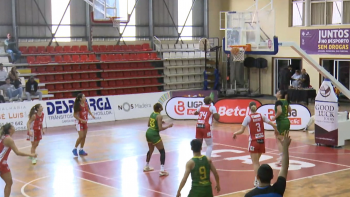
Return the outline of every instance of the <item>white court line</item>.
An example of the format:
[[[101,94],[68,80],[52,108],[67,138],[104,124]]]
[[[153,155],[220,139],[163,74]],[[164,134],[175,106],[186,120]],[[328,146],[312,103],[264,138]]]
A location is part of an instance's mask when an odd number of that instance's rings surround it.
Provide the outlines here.
[[[289,183],[287,182],[292,182],[305,179],[316,177],[320,176],[334,173],[343,171],[350,170],[350,168],[345,168],[347,169],[343,169],[335,171],[323,173],[315,175],[308,176],[300,178],[287,181],[285,182]],[[217,196],[215,197],[222,197],[233,194],[241,193],[249,191],[255,188],[250,188],[252,189],[243,190],[235,192],[224,194]]]
[[[84,171],[80,170],[78,170],[84,173],[90,174],[98,177],[104,178],[108,180],[113,180],[113,178],[107,177],[100,175]],[[161,194],[168,196],[173,196],[162,192],[161,192],[147,188],[141,187],[139,185],[139,188],[153,192]],[[94,183],[103,185],[105,184],[95,182],[93,181],[90,182],[94,182]],[[84,178],[78,177],[82,179]],[[120,189],[114,188],[118,190]],[[86,180],[88,179],[83,179]],[[88,181],[90,181],[89,179]]]
[[[27,185],[29,185],[34,182],[45,178],[48,178],[48,176],[43,177],[39,178],[33,180],[26,183],[22,186],[21,191],[22,195],[26,197],[30,197],[30,196],[26,194],[24,190]],[[36,188],[41,188],[39,187],[38,187]]]

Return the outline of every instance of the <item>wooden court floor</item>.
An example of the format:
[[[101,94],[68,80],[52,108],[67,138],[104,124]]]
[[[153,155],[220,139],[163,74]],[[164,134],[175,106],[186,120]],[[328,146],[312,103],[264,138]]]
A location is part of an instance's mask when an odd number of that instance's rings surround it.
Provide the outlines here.
[[[89,124],[89,131],[85,149],[89,156],[73,158],[72,151],[77,135],[73,126],[52,128],[48,129],[37,150],[38,154],[38,160],[37,165],[33,166],[27,157],[19,157],[11,153],[9,159],[9,164],[14,181],[11,196],[16,197],[22,196],[31,197],[162,197],[175,196],[179,184],[182,178],[186,162],[192,157],[189,143],[194,137],[195,121],[174,121],[164,116],[165,121],[174,123],[174,127],[161,133],[165,145],[166,157],[165,169],[170,173],[169,177],[159,177],[159,155],[156,149],[154,153],[150,164],[156,170],[145,174],[142,170],[145,164],[145,159],[148,148],[144,138],[147,127],[147,118],[95,124]],[[322,197],[335,196],[350,196],[349,184],[350,180],[350,153],[349,146],[339,149],[315,146],[313,136],[315,135],[299,131],[294,131],[290,133],[293,140],[290,149],[290,169],[285,197],[308,196]],[[219,172],[222,191],[218,194],[214,192],[215,196],[232,197],[244,196],[246,192],[252,189],[254,177],[252,166],[249,162],[247,148],[248,141],[247,132],[236,140],[232,140],[232,132],[238,130],[241,125],[232,125],[215,123],[213,160]],[[273,165],[278,157],[277,148],[272,131],[266,131],[267,138],[266,142],[267,152],[261,162]],[[30,143],[25,140],[25,131],[17,131],[14,136],[16,144],[20,150],[26,152],[30,152]],[[182,196],[187,196],[190,189],[191,181],[190,176],[182,192]],[[4,183],[0,180],[0,188],[4,188]],[[279,170],[274,170],[276,180]],[[345,110],[348,106],[341,106],[340,110]],[[262,103],[273,103],[263,99]],[[309,105],[310,111],[313,112],[313,106]]]

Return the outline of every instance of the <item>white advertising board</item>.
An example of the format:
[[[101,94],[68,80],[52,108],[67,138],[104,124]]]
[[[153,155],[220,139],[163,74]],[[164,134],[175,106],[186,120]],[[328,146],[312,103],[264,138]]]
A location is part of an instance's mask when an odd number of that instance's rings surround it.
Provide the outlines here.
[[[181,120],[188,119],[186,120],[193,119],[197,119],[199,115],[194,115],[194,113],[197,109],[199,107],[204,104],[203,101],[204,98],[196,97],[197,98],[181,97],[174,97],[167,102],[165,109],[166,112],[169,117],[176,120]]]

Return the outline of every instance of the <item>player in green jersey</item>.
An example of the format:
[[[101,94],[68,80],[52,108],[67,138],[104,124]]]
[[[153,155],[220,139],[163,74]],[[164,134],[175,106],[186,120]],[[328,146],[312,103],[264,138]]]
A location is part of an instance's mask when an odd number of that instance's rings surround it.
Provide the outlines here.
[[[195,139],[191,141],[191,148],[193,152],[193,158],[187,162],[186,166],[186,170],[183,178],[181,182],[177,193],[177,197],[181,197],[181,191],[185,184],[188,178],[189,174],[191,174],[192,182],[192,186],[188,197],[213,197],[212,188],[210,178],[210,171],[212,171],[215,177],[216,183],[216,187],[217,192],[220,192],[220,187],[219,176],[214,165],[210,159],[203,155],[201,155],[202,145],[202,141],[199,139]]]
[[[146,137],[148,144],[149,150],[146,157],[146,165],[144,168],[144,172],[155,170],[149,166],[149,162],[150,160],[155,147],[159,150],[160,154],[160,159],[161,165],[160,176],[166,176],[170,174],[164,170],[165,156],[165,152],[163,143],[159,134],[159,132],[164,130],[173,126],[173,124],[164,127],[163,125],[164,123],[160,114],[160,113],[163,109],[162,105],[160,103],[156,103],[153,107],[154,111],[151,115],[148,122],[148,127],[149,127],[146,133]]]
[[[272,121],[276,120],[276,122],[278,133],[276,133],[277,142],[279,151],[280,153],[280,157],[277,163],[277,165],[281,165],[283,150],[282,144],[278,142],[281,140],[283,141],[283,139],[284,133],[290,130],[290,121],[287,114],[291,112],[291,108],[288,101],[287,100],[287,92],[281,90],[276,93],[277,102],[276,100],[275,107],[275,115],[276,116],[271,119]]]

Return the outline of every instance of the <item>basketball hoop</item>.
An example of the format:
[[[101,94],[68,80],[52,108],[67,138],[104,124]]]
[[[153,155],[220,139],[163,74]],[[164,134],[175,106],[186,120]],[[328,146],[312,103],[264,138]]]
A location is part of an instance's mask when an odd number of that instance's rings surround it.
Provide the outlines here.
[[[120,22],[122,21],[118,20],[122,17],[109,17],[109,18],[112,22],[113,23],[113,27],[119,27],[120,26]]]
[[[251,45],[249,44],[245,45],[232,45],[228,47],[231,47],[231,54],[233,58],[233,61],[244,61],[245,57],[245,51],[251,51]]]

